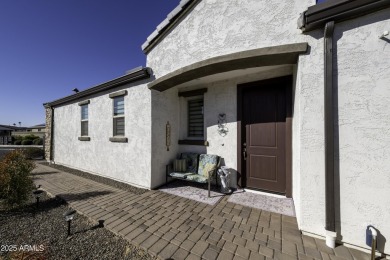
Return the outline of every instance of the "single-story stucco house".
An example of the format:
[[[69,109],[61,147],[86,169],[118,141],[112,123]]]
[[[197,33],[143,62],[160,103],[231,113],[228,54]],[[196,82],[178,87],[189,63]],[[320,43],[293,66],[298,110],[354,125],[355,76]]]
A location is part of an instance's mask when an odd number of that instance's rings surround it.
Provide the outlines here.
[[[222,163],[237,174],[237,186],[281,194],[293,198],[299,227],[306,234],[323,237],[336,235],[339,241],[349,245],[368,249],[366,242],[367,227],[371,225],[379,231],[378,250],[390,255],[390,224],[390,37],[386,35],[390,29],[390,0],[331,0],[316,4],[315,0],[276,1],[252,0],[231,1],[215,0],[183,0],[147,39],[142,48],[147,56],[147,67],[134,69],[121,77],[66,97],[44,104],[46,111],[46,159],[55,163],[79,169],[148,189],[153,189],[165,183],[165,166],[182,152],[194,152],[216,154],[223,158]],[[168,124],[170,128],[170,143],[167,139]]]

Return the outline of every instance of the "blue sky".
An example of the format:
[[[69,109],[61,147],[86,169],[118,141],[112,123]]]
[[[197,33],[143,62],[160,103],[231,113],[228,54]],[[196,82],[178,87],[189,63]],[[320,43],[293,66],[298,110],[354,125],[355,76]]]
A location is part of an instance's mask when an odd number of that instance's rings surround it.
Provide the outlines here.
[[[44,123],[44,112],[43,103],[72,94],[72,88],[82,90],[124,75],[125,71],[141,65],[145,66],[146,57],[141,50],[141,45],[156,27],[178,4],[180,0],[151,0],[145,1],[117,0],[113,1],[105,0],[15,0],[13,1],[0,1],[0,124],[11,124],[21,122],[23,127]]]

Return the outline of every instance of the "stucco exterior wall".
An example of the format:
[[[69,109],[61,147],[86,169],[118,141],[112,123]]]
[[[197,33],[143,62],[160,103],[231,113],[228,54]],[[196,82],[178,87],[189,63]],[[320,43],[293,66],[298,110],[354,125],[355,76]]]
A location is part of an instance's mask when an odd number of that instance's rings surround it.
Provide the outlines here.
[[[390,78],[389,69],[390,45],[389,36],[386,41],[377,37],[390,28],[390,10],[384,10],[375,14],[338,24],[335,28],[335,36],[337,43],[337,76],[334,80],[338,83],[338,104],[339,156],[335,161],[339,161],[340,184],[340,218],[342,235],[345,240],[355,244],[361,244],[365,237],[365,230],[368,225],[374,225],[389,242],[390,228],[389,222],[390,216],[390,120]],[[383,251],[383,238],[378,241],[378,248]],[[386,251],[390,254],[390,243],[386,242]]]
[[[55,121],[54,128],[54,138],[55,142],[54,151],[54,159],[55,163],[69,166],[114,179],[137,186],[146,188],[150,188],[151,169],[150,165],[151,157],[151,94],[146,85],[146,81],[126,85],[120,88],[114,89],[108,92],[86,98],[90,100],[88,120],[90,141],[78,141],[81,131],[81,109],[77,102],[54,108]],[[113,136],[113,99],[109,98],[109,94],[122,89],[126,89],[129,93],[124,97],[125,103],[125,135],[128,139],[128,143],[120,143],[110,142],[109,138]]]
[[[148,53],[147,60],[147,65],[153,69],[157,78],[184,66],[209,58],[217,56],[251,49],[305,41],[307,36],[302,35],[296,24],[299,13],[303,12],[307,7],[315,4],[315,0],[294,1],[258,0],[229,1],[213,0],[202,0],[188,15],[183,18],[163,40]]]
[[[323,112],[323,45],[320,39],[323,32],[319,30],[306,35],[302,34],[296,27],[296,23],[299,13],[305,10],[309,6],[315,4],[315,1],[263,1],[249,0],[237,2],[229,1],[203,0],[155,47],[147,55],[147,65],[152,67],[157,78],[182,67],[205,59],[225,54],[251,49],[301,42],[308,42],[310,47],[309,55],[300,55],[297,67],[296,77],[295,96],[299,96],[294,102],[293,136],[294,143],[293,152],[293,181],[306,189],[293,188],[293,193],[297,206],[297,214],[301,229],[324,236],[324,135]],[[223,155],[226,164],[236,170],[237,165],[236,88],[236,81],[230,85],[212,86],[205,95],[205,101],[213,103],[212,108],[205,107],[205,123],[207,127],[207,138],[210,143],[207,152]],[[223,138],[216,132],[216,121],[219,110],[225,110],[229,124],[229,134]],[[180,151],[194,150],[194,146],[180,146]],[[200,151],[205,148],[195,148]],[[301,160],[296,158],[306,158]],[[250,81],[249,77],[246,82]]]
[[[155,188],[165,183],[166,165],[178,156],[178,141],[179,131],[177,123],[179,120],[179,103],[176,89],[172,89],[165,92],[159,92],[152,90],[151,92],[152,106],[152,110],[151,114],[152,122],[151,128],[152,132],[151,154],[152,158],[151,169],[152,167],[151,180],[151,187]],[[166,125],[169,121],[171,130],[170,133],[171,144],[167,152],[166,139]]]
[[[299,13],[314,5],[316,1],[261,1],[255,0],[233,1],[203,0],[148,53],[147,65],[152,67],[157,78],[184,66],[216,56],[251,49],[300,42],[308,42],[310,49],[306,55],[301,55],[294,71],[293,114],[293,194],[299,226],[304,231],[319,235],[325,235],[325,221],[324,90],[323,29],[303,34],[295,27]],[[375,201],[375,197],[388,198],[389,166],[388,162],[390,142],[388,135],[390,124],[388,119],[389,95],[388,61],[389,42],[378,40],[377,36],[390,27],[388,20],[388,10],[381,13],[353,20],[336,25],[336,35],[338,35],[338,68],[335,72],[340,76],[335,79],[339,94],[340,152],[340,196],[341,218],[338,227],[342,240],[360,246],[365,246],[365,229],[368,224],[377,225],[388,240],[390,232],[384,225],[384,220],[389,218],[389,201]],[[220,82],[210,85],[205,97],[205,122],[207,129],[207,138],[210,144],[206,152],[220,154],[224,157],[226,165],[237,167],[236,145],[236,82]],[[226,113],[229,131],[226,137],[219,136],[216,130],[217,115],[221,112]],[[179,146],[178,151],[194,150],[194,146]],[[366,17],[376,17],[373,21]],[[176,108],[181,106],[175,101]],[[390,251],[388,245],[386,251]]]

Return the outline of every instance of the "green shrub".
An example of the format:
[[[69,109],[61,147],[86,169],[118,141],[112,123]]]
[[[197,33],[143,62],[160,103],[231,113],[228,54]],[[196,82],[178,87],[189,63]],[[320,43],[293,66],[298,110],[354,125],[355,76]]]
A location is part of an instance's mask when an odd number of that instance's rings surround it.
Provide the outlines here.
[[[16,140],[15,142],[14,140],[14,145],[21,145],[22,141],[23,140]]]
[[[16,141],[17,140],[21,140],[22,142],[23,138],[23,137],[18,135],[16,136],[12,136],[12,140]]]
[[[43,139],[41,138],[37,138],[33,140],[33,144],[36,145],[43,145]]]
[[[37,136],[32,134],[28,134],[30,135],[23,136],[23,140],[31,140],[32,141],[40,137]]]
[[[31,140],[24,140],[20,143],[23,145],[32,145],[33,143],[33,141]]]
[[[30,147],[23,150],[23,151],[27,159],[31,159],[42,158],[44,156],[44,152],[43,149],[35,147]]]
[[[16,150],[7,154],[0,162],[0,198],[3,198],[6,206],[11,207],[22,205],[23,203],[27,201],[33,189],[33,182],[30,176],[31,172],[35,167],[34,163],[28,160],[27,159],[23,151]]]

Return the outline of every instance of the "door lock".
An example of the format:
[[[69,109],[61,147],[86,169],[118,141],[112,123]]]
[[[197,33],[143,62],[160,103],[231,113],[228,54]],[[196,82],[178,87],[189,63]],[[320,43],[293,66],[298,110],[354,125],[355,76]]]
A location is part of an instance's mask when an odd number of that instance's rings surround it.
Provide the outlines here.
[[[246,143],[243,143],[243,157],[245,161],[247,158],[247,152],[246,147]]]

